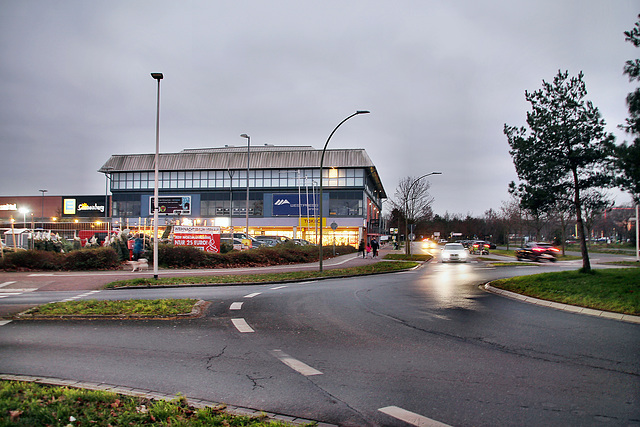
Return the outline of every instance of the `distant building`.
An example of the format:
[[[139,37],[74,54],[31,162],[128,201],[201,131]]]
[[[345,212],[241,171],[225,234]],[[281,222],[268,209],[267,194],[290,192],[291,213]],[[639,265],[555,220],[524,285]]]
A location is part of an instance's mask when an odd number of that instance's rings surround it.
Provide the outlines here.
[[[237,233],[243,231],[246,225],[247,195],[247,158],[249,158],[249,234],[254,235],[281,235],[316,242],[319,199],[318,189],[322,151],[308,146],[267,146],[251,146],[249,156],[246,147],[227,147],[200,149],[186,149],[177,153],[163,153],[159,155],[159,227],[176,224],[221,226],[227,233],[232,225]],[[323,234],[324,244],[331,244],[335,236],[336,244],[357,244],[362,237],[380,234],[381,202],[387,197],[376,168],[364,149],[328,149],[325,154],[323,173],[323,216],[325,220]],[[153,217],[152,204],[154,188],[154,154],[135,154],[131,155],[113,155],[98,171],[108,175],[112,197],[111,226],[150,226]]]

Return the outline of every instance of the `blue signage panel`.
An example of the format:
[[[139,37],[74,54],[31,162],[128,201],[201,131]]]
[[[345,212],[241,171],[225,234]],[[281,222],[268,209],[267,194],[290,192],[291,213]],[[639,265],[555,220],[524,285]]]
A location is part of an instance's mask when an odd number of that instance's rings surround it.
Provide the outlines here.
[[[300,194],[300,200],[298,194],[273,194],[273,216],[296,216],[300,215],[305,216],[311,216],[315,215],[317,205],[314,204],[313,195],[309,195],[307,200],[307,194]]]

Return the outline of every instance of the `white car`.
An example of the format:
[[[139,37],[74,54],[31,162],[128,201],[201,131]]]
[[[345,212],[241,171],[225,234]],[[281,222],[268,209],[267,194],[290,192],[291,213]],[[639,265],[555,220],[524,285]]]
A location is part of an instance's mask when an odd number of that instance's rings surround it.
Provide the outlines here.
[[[444,245],[441,251],[441,262],[467,262],[469,257],[469,253],[468,249],[464,247],[461,243],[448,243]]]

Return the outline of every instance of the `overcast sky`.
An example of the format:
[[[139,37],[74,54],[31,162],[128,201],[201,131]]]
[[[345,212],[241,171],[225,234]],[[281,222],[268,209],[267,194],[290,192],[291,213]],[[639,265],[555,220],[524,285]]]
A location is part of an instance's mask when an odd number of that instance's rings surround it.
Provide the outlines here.
[[[543,80],[551,81],[560,68],[574,76],[583,70],[589,95],[619,142],[629,138],[616,127],[628,116],[624,97],[635,88],[621,72],[625,61],[640,56],[640,52],[624,39],[623,32],[634,27],[640,8],[636,0],[435,1],[369,0],[277,1],[249,0],[219,1],[68,1],[0,0],[0,195],[40,195],[39,189],[48,189],[48,195],[105,194],[105,176],[96,172],[112,154],[154,153],[155,149],[156,82],[149,73],[164,72],[161,90],[160,152],[177,152],[183,149],[247,144],[240,134],[250,134],[252,144],[308,145],[321,149],[330,132],[341,120],[357,110],[370,110],[372,114],[353,117],[333,137],[328,148],[364,148],[376,165],[389,198],[393,198],[400,179],[440,170],[443,175],[430,177],[434,212],[480,216],[509,199],[507,184],[517,178],[503,131],[504,124],[523,126],[529,106],[523,93],[541,88]],[[626,194],[613,192],[619,205],[631,201]]]

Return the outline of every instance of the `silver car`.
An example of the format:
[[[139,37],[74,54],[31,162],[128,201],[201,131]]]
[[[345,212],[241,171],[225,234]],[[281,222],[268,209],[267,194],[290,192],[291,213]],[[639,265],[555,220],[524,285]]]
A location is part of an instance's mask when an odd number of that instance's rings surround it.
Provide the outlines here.
[[[444,245],[441,251],[441,262],[467,262],[469,257],[469,253],[468,249],[464,247],[461,243],[448,243]]]

